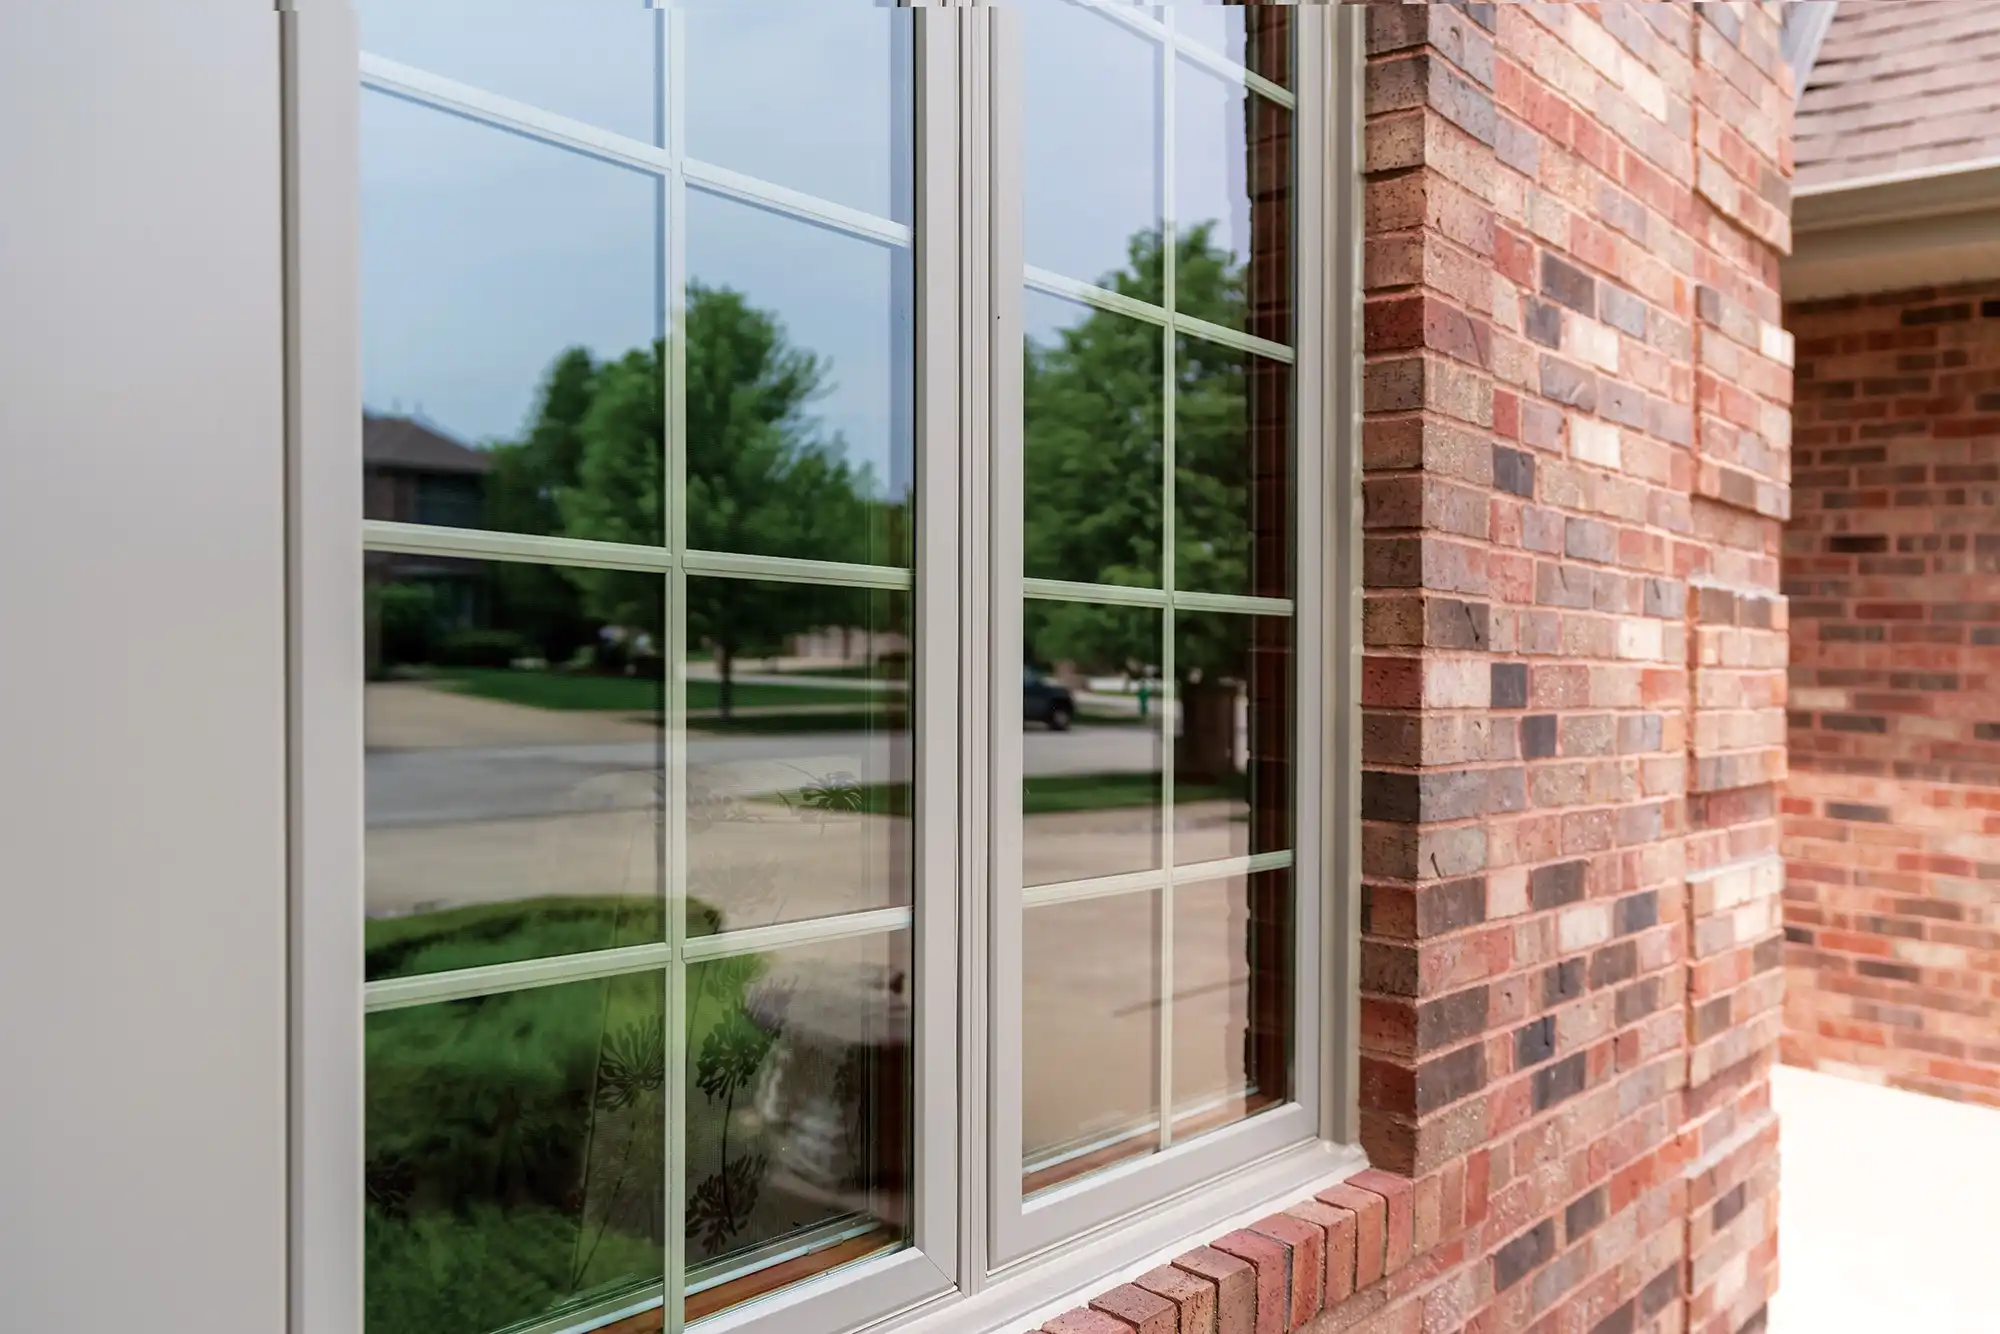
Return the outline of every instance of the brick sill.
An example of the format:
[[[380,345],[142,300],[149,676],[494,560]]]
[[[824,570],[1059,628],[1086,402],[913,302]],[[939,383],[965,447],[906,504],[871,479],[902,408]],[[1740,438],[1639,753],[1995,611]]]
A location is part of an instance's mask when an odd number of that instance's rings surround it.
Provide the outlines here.
[[[1319,1142],[1299,1146],[1237,1173],[1218,1184],[1182,1196],[1152,1210],[1101,1229],[1078,1242],[1015,1265],[970,1296],[955,1294],[884,1325],[884,1334],[1012,1334],[1034,1328],[1109,1289],[1137,1278],[1214,1237],[1242,1228],[1305,1195],[1339,1185],[1368,1166],[1360,1148]]]
[[[1018,1334],[1050,1328],[1063,1329],[1057,1322],[1113,1293],[1124,1293],[1140,1280],[1192,1254],[1212,1250],[1214,1242],[1253,1230],[1258,1223],[1321,1194],[1339,1190],[1370,1169],[1359,1147],[1320,1146],[1344,1158],[1337,1168],[1310,1176],[1295,1174],[1281,1184],[1269,1183],[1263,1193],[1222,1216],[1210,1214],[1197,1224],[1178,1217],[1180,1228],[1163,1238],[1157,1226],[1147,1230],[1156,1238],[1140,1256],[1121,1263],[1110,1263],[1112,1243],[1124,1243],[1138,1224],[1127,1224],[1094,1241],[1085,1252],[1106,1256],[1104,1262],[1091,1266],[1083,1253],[1073,1257],[1083,1265],[1064,1265],[1069,1282],[1063,1294],[1024,1310],[1024,1299],[1051,1291],[1050,1276],[1035,1269],[1013,1275],[979,1295],[983,1299],[998,1297],[1011,1288],[1024,1294],[989,1314],[982,1310],[969,1329],[980,1334]],[[933,1334],[931,1325],[921,1324],[907,1331],[897,1329],[894,1334]],[[952,1328],[955,1334],[969,1327],[946,1320],[937,1323],[937,1330]],[[1140,1323],[1134,1319],[1123,1326],[1102,1326],[1126,1334]],[[1217,1325],[1218,1334],[1234,1334],[1233,1327]]]
[[[1484,1200],[1471,1198],[1464,1162],[1416,1180],[1373,1169],[1352,1173],[1245,1213],[1208,1232],[1210,1243],[1169,1249],[1151,1257],[1155,1264],[1100,1281],[1096,1295],[1080,1301],[1081,1294],[1029,1314],[1027,1334],[1287,1334],[1321,1329],[1344,1306],[1372,1297],[1376,1307],[1388,1280],[1422,1257],[1441,1251],[1484,1212]],[[1022,1325],[1009,1322],[1006,1334],[1017,1334]]]

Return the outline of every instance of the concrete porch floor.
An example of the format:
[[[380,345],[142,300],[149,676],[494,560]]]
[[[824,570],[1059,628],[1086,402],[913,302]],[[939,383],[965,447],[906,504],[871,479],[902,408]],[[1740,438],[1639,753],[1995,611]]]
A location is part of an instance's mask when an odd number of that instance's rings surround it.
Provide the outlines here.
[[[1774,1074],[1774,1102],[1781,1116],[1780,1291],[1770,1308],[1769,1334],[1830,1334],[1884,1330],[1989,1334],[2000,1327],[1994,1293],[2000,1273],[2000,1111],[1781,1066]]]

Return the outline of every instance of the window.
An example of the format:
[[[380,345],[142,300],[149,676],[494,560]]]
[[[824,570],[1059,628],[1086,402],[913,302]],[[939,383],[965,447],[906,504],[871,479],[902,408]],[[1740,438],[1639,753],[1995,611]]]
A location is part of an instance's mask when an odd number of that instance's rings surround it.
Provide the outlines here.
[[[1028,1308],[1063,1262],[1110,1264],[1157,1228],[1338,1166],[1336,979],[1322,943],[1338,926],[1323,738],[1339,705],[1329,465],[1334,378],[1326,185],[1335,170],[1329,80],[1352,23],[1312,9],[1026,0],[989,10],[790,0],[755,5],[359,0],[361,387],[369,447],[365,579],[364,1327],[372,1334],[743,1329],[827,1334]]]

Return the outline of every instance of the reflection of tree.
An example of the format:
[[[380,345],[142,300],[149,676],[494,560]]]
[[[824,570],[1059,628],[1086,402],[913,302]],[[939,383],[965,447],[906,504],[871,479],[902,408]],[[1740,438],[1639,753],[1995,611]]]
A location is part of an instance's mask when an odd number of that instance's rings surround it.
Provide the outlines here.
[[[1159,328],[1110,312],[1094,311],[1046,343],[1030,343],[1026,355],[1025,567],[1031,572],[1091,583],[1158,586],[1162,578],[1162,336]],[[1182,336],[1175,347],[1175,586],[1221,592],[1282,591],[1283,571],[1261,568],[1252,493],[1259,462],[1252,446],[1252,392],[1245,354],[1204,340]],[[1180,764],[1187,776],[1221,780],[1235,771],[1233,703],[1247,672],[1252,647],[1248,621],[1238,617],[1180,617],[1176,623],[1176,682],[1188,726]],[[1134,617],[1127,611],[1094,604],[1030,602],[1026,629],[1030,656],[1115,671],[1158,661],[1157,634],[1134,633]],[[1202,223],[1176,237],[1175,309],[1218,325],[1240,329],[1245,323],[1245,269],[1212,241],[1213,225]],[[1112,290],[1156,302],[1163,287],[1161,238],[1157,232],[1140,232],[1130,240],[1127,268],[1101,281]]]
[[[686,543],[695,550],[836,561],[898,563],[905,559],[906,523],[901,505],[878,499],[872,472],[848,463],[843,440],[818,438],[805,409],[827,386],[828,363],[789,343],[779,322],[730,289],[689,286],[683,327],[686,345]],[[535,419],[523,442],[498,447],[487,521],[493,527],[647,546],[664,542],[666,515],[661,479],[666,417],[662,343],[597,365],[583,349],[568,349],[553,363]],[[825,625],[850,625],[867,610],[865,592],[812,585],[692,577],[686,610],[690,639],[713,648],[721,677],[720,711],[732,711],[734,664],[744,654],[773,654],[789,635]],[[549,625],[610,624],[661,636],[667,609],[659,577],[629,571],[523,568],[505,575],[508,602],[546,638]]]
[[[548,372],[534,423],[522,441],[493,446],[493,467],[485,482],[484,520],[487,528],[528,533],[560,533],[564,527],[556,497],[577,485],[578,461],[582,451],[581,422],[591,406],[596,368],[587,352],[577,347],[562,354]],[[592,639],[592,630],[572,580],[555,567],[505,561],[493,567],[497,604],[494,622],[519,632],[551,662],[563,662]]]

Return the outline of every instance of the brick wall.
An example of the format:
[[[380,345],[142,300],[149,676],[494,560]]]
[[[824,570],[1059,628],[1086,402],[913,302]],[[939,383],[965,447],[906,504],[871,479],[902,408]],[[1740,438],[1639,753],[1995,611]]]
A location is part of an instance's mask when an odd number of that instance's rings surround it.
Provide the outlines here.
[[[1203,1249],[1044,1326],[1057,1334],[1504,1331],[1592,1334],[1759,1329],[1776,1280],[1776,1134],[1767,1081],[1779,1044],[1786,605],[1778,586],[1790,467],[1791,339],[1781,330],[1776,258],[1789,243],[1790,101],[1774,4],[1481,4],[1369,5],[1365,222],[1362,1135],[1376,1171]]]
[[[2000,1105],[2000,339],[2000,283],[1941,291],[1914,291],[1800,304],[1787,313],[1800,345],[1796,512],[1786,535],[1785,580],[1794,601],[1790,719],[1792,770],[1785,801],[1787,972],[1785,1059],[1938,1095]]]

